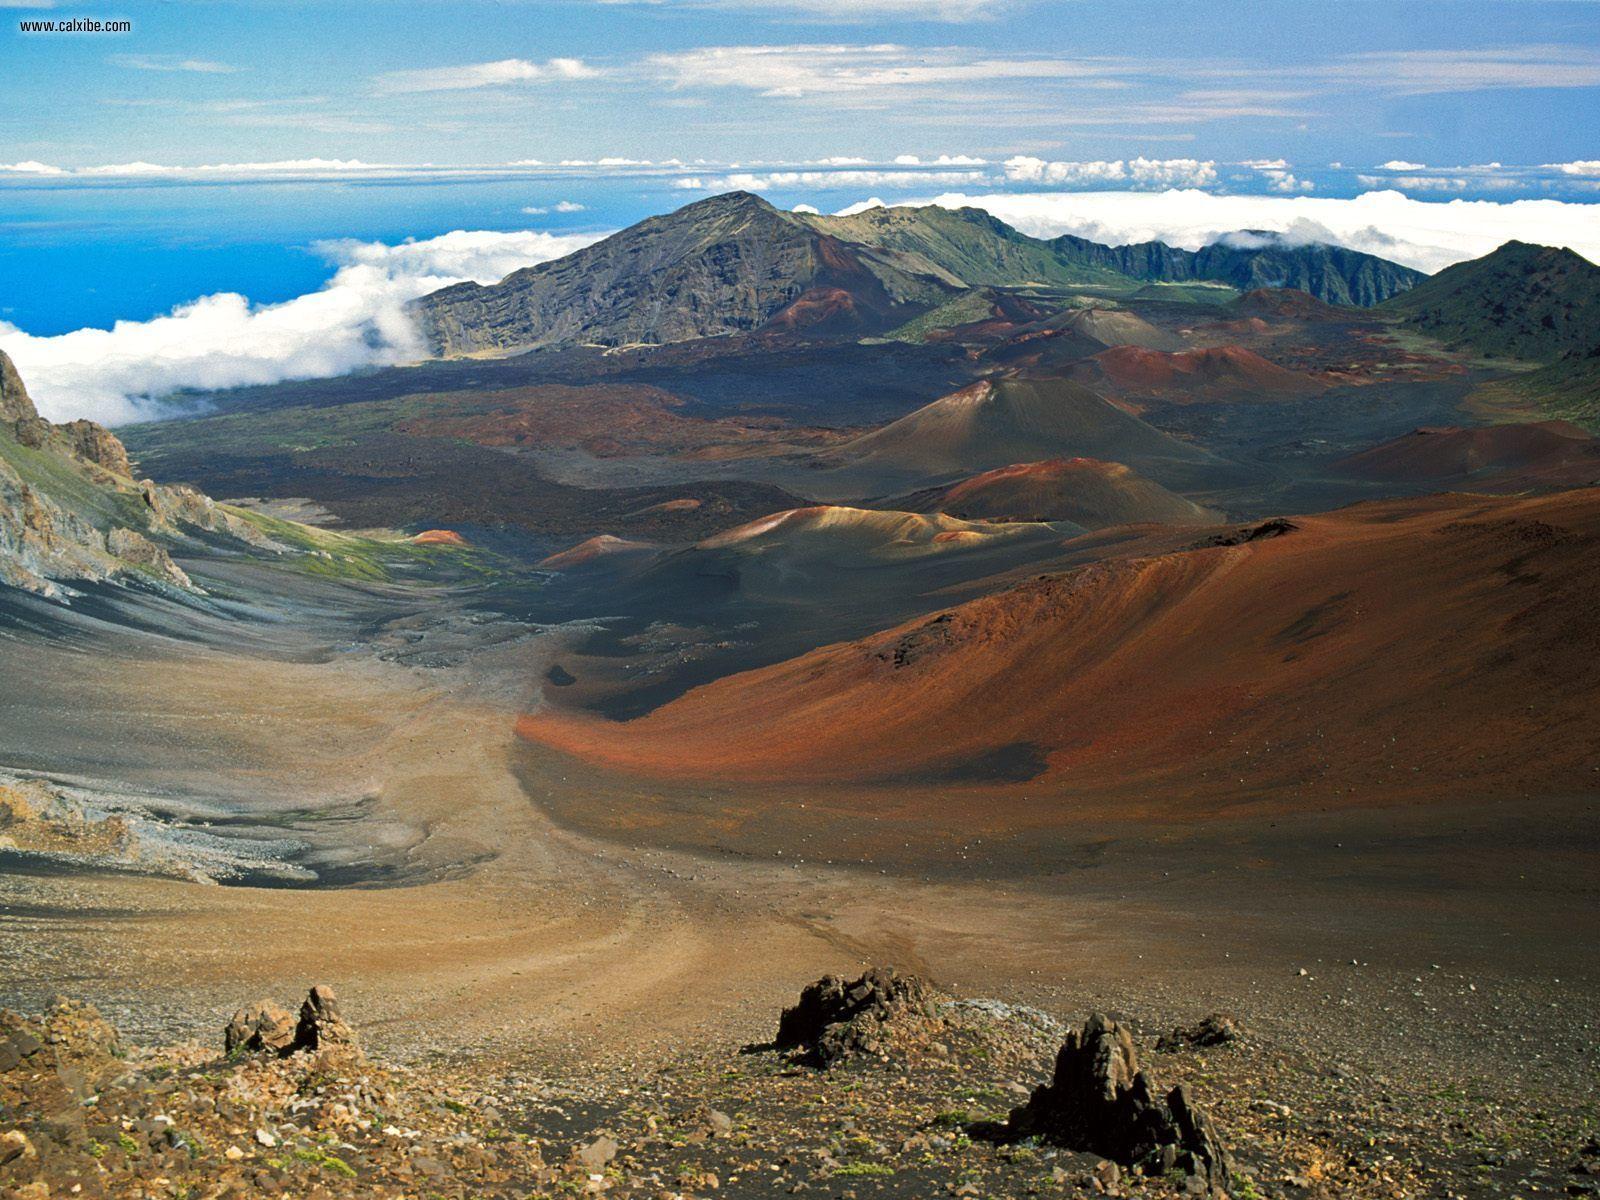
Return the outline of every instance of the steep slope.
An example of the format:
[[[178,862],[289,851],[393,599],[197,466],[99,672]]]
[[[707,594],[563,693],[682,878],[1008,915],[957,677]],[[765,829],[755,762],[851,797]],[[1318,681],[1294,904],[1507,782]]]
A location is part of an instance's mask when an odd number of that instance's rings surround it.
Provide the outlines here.
[[[1109,348],[1066,369],[1067,376],[1107,395],[1153,398],[1178,403],[1240,399],[1265,401],[1313,394],[1325,390],[1326,385],[1310,376],[1283,368],[1239,345],[1169,353],[1126,346]]]
[[[1423,428],[1340,460],[1334,468],[1347,475],[1374,481],[1459,486],[1493,486],[1501,490],[1554,486],[1583,486],[1600,482],[1600,440],[1568,422],[1546,422],[1491,425],[1473,428],[1447,427]]]
[[[1207,452],[1162,433],[1087,388],[1065,379],[1010,379],[982,381],[936,401],[888,425],[845,444],[836,452],[843,461],[910,470],[932,475],[983,470],[1050,457],[1092,457],[1142,465],[1154,461],[1197,463],[1211,461]]]
[[[795,215],[781,212],[754,195],[735,193],[704,200],[663,216],[653,217],[565,257],[519,270],[494,285],[460,284],[421,298],[412,308],[432,346],[442,354],[504,353],[559,343],[587,343],[608,346],[669,343],[757,329],[775,318],[791,328],[812,322],[873,329],[900,322],[916,308],[942,300],[960,286],[930,272],[925,262],[906,262],[892,252],[856,247],[817,233]]]
[[[912,207],[875,207],[850,216],[800,214],[798,218],[819,232],[847,243],[869,246],[903,255],[903,260],[960,287],[1098,284],[1128,284],[1123,272],[1099,264],[1063,259],[1049,243],[1023,234],[983,210],[971,208],[949,209],[936,205]]]
[[[1491,356],[1550,362],[1569,352],[1588,352],[1600,338],[1600,268],[1571,250],[1510,241],[1484,257],[1450,266],[1405,295],[1389,301],[1383,308],[1417,330],[1453,345]]]
[[[161,486],[149,480],[135,481],[125,447],[106,428],[84,420],[56,426],[39,417],[12,360],[0,351],[0,584],[61,600],[71,599],[69,583],[139,578],[172,588],[191,589],[189,577],[172,560],[162,541],[181,536],[184,529],[216,533],[259,545],[270,544],[252,525],[190,488]]]
[[[1409,290],[1426,278],[1422,273],[1381,258],[1329,244],[1290,244],[1270,232],[1246,231],[1214,242],[1193,252],[1154,241],[1112,247],[1067,234],[1050,242],[1063,261],[1106,268],[1138,279],[1175,282],[1206,280],[1226,283],[1243,291],[1266,288],[1297,288],[1329,304],[1373,306]]]
[[[1028,789],[1052,788],[1065,804],[1106,803],[1125,813],[1158,808],[1193,813],[1254,801],[1284,807],[1590,792],[1600,751],[1600,625],[1591,618],[1600,583],[1600,491],[1584,490],[1530,500],[1451,496],[1367,505],[1294,521],[1282,533],[1154,557],[1103,563],[1026,584],[859,641],[831,646],[782,664],[719,680],[625,726],[546,711],[523,719],[523,735],[613,769],[677,778],[836,782],[936,780],[1002,754],[1030,757],[1042,775]]]
[[[1219,522],[1221,515],[1178,496],[1122,464],[1081,457],[1014,464],[968,477],[948,486],[923,490],[893,502],[889,506],[917,512],[938,512],[966,520],[1023,521],[1068,521],[1091,530],[1132,523],[1205,524]]]

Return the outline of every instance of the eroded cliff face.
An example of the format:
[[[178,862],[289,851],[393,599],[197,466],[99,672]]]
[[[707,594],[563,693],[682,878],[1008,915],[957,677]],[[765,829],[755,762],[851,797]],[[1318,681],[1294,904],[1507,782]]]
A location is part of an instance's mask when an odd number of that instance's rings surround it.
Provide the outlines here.
[[[256,529],[192,488],[165,486],[137,479],[124,445],[110,430],[86,419],[55,425],[40,417],[13,362],[0,351],[0,583],[62,601],[70,598],[70,583],[139,577],[162,586],[192,591],[194,582],[172,559],[164,541],[181,540],[197,530],[229,536],[261,547],[271,542]]]

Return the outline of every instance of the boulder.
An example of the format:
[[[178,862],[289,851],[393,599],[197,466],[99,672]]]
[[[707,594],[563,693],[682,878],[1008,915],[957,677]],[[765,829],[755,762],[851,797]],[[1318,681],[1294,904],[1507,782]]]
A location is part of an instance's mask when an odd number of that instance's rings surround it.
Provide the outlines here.
[[[1241,1041],[1243,1036],[1239,1024],[1231,1015],[1212,1012],[1193,1025],[1186,1027],[1176,1027],[1169,1033],[1161,1036],[1157,1043],[1157,1050],[1170,1052],[1192,1047],[1214,1047]]]
[[[296,1034],[296,1019],[287,1010],[269,1000],[261,1000],[237,1011],[224,1030],[225,1053],[229,1056],[264,1052],[287,1054],[293,1052]]]
[[[335,992],[324,984],[312,987],[301,1009],[295,1035],[295,1048],[317,1051],[333,1048],[356,1048],[357,1040],[354,1030],[343,1018]]]
[[[1230,1180],[1227,1152],[1210,1117],[1194,1104],[1181,1086],[1160,1097],[1152,1080],[1140,1067],[1128,1027],[1095,1012],[1079,1030],[1070,1031],[1057,1056],[1052,1080],[1036,1089],[1026,1104],[1011,1112],[1006,1131],[1016,1137],[1036,1137],[1070,1149],[1088,1152],[1155,1175],[1177,1170],[1197,1178],[1205,1191],[1224,1189]]]
[[[873,968],[852,982],[829,974],[804,989],[797,1004],[783,1011],[775,1040],[777,1049],[795,1051],[816,1064],[827,1068],[849,1058],[883,1052],[890,1026],[906,1019],[934,1017],[935,1005],[929,989],[916,977],[898,975],[892,968]]]
[[[272,1001],[262,1000],[238,1010],[224,1029],[224,1049],[229,1056],[239,1053],[268,1053],[285,1056],[304,1051],[316,1053],[333,1050],[359,1051],[355,1031],[343,1018],[335,992],[324,984],[312,987],[296,1018]]]

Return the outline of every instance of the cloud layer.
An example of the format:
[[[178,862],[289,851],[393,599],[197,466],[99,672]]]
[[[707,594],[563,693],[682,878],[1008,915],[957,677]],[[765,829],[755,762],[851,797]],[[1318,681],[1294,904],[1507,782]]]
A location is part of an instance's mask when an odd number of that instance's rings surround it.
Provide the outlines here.
[[[431,239],[393,244],[349,240],[321,243],[318,248],[337,270],[321,289],[278,304],[256,305],[235,292],[208,295],[149,321],[119,321],[109,330],[87,328],[56,336],[36,337],[0,321],[0,347],[14,359],[43,415],[57,421],[86,417],[114,425],[160,415],[157,399],[183,389],[214,389],[338,375],[364,367],[397,363],[421,357],[425,350],[403,306],[431,290],[466,280],[492,282],[520,267],[558,257],[596,240],[596,235],[555,235],[539,232],[454,231]]]

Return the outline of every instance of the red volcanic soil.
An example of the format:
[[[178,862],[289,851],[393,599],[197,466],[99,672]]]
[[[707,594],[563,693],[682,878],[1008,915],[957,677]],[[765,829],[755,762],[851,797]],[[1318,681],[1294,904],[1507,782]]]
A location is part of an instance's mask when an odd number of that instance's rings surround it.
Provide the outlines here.
[[[797,659],[718,680],[625,725],[548,710],[521,718],[521,735],[610,769],[660,778],[849,784],[973,779],[973,764],[1025,761],[1037,772],[1025,792],[1125,811],[1205,812],[1247,802],[1292,809],[1413,799],[1456,800],[1589,793],[1600,787],[1600,623],[1593,615],[1600,584],[1600,490],[1583,490],[1530,499],[1451,495],[1375,503],[1295,520],[1285,535],[1099,564],[1043,578],[860,641],[824,647]]]
[[[463,547],[471,544],[458,533],[447,529],[430,529],[418,533],[409,540],[414,544],[421,545],[445,545]]]
[[[858,310],[855,297],[843,288],[831,287],[815,287],[809,289],[776,314],[762,327],[764,331],[810,332],[814,333],[841,332],[863,328],[867,323]]]
[[[1011,521],[1070,521],[1090,530],[1133,523],[1207,524],[1219,521],[1221,515],[1184,499],[1120,463],[1078,457],[1014,464],[971,476],[947,487],[924,490],[892,505],[912,511],[939,511],[958,518]]]
[[[574,546],[546,557],[535,565],[546,570],[568,570],[623,556],[652,552],[659,548],[650,543],[629,540],[606,534],[602,534],[588,539]]]
[[[1282,368],[1250,350],[1237,345],[1168,353],[1131,346],[1112,347],[1070,368],[1069,377],[1103,392],[1155,397],[1177,403],[1234,398],[1267,400],[1312,394],[1325,390],[1326,384],[1312,377]]]
[[[1471,428],[1449,427],[1422,428],[1341,460],[1335,467],[1350,476],[1384,482],[1473,482],[1475,487],[1492,487],[1498,490],[1588,485],[1600,480],[1600,440],[1575,425],[1561,421],[1493,425]]]

